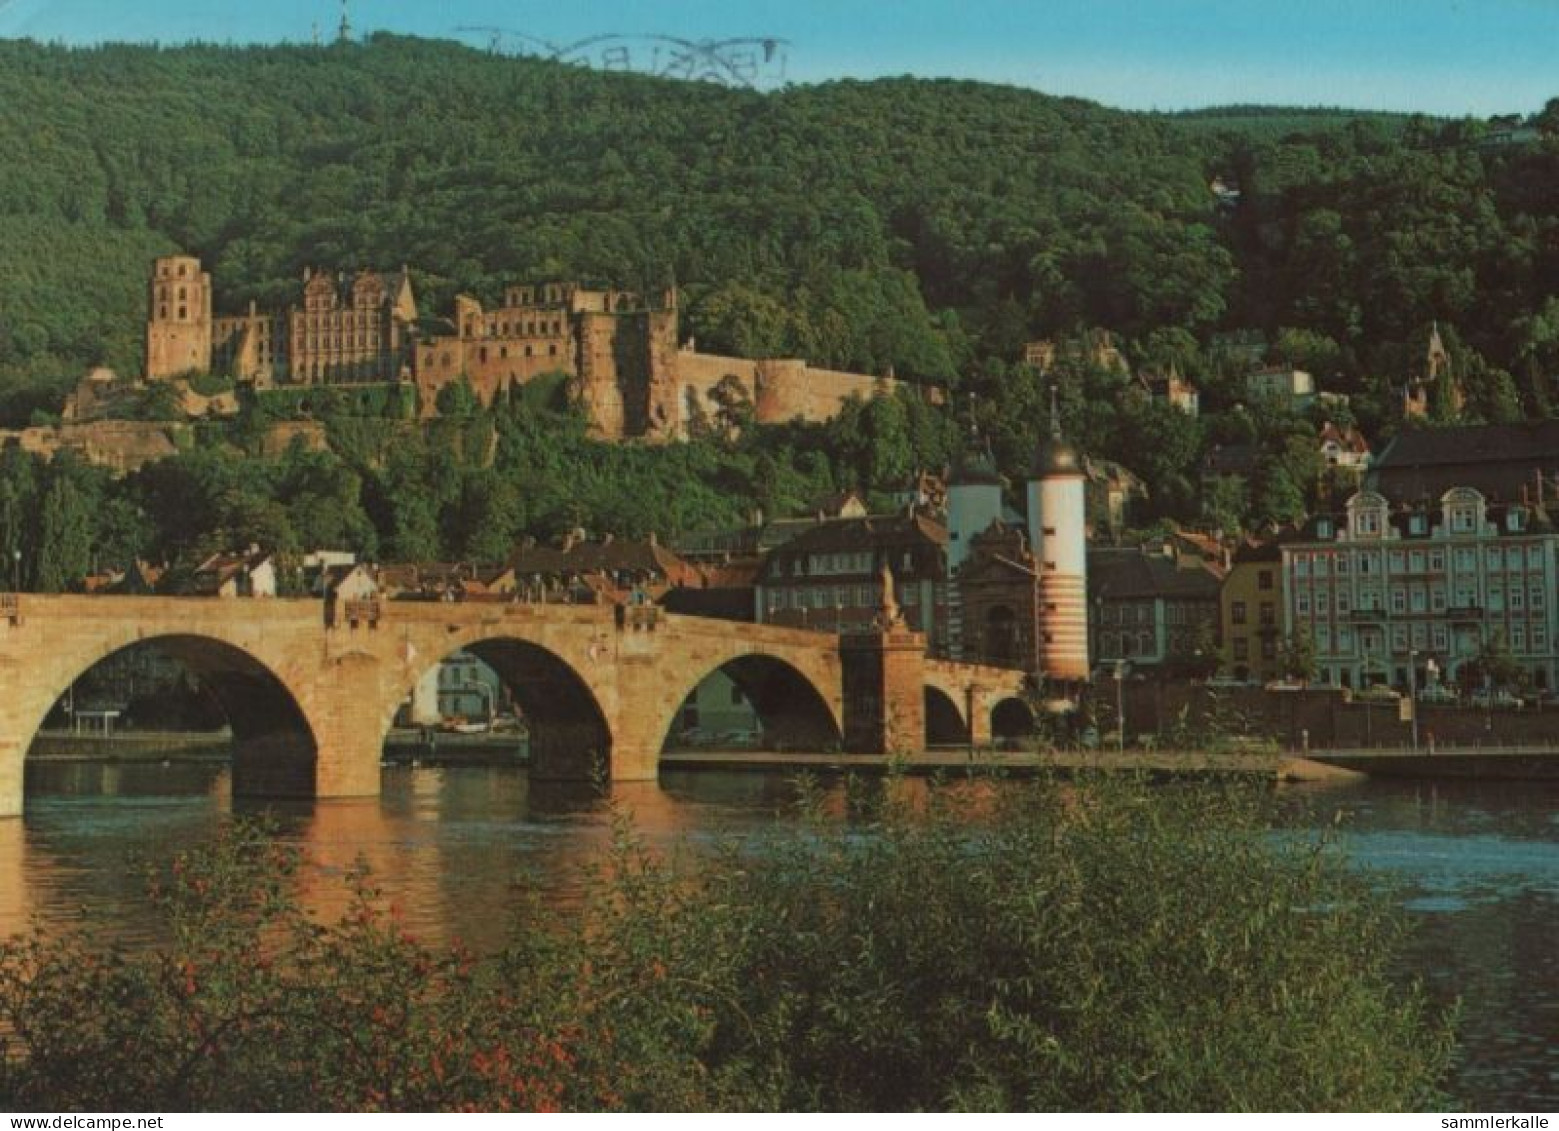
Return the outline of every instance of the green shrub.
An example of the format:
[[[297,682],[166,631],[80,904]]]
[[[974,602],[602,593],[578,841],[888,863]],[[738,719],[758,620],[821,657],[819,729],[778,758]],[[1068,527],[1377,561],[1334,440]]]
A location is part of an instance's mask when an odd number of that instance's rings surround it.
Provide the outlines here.
[[[208,849],[179,859],[155,895],[168,916],[167,942],[152,950],[104,952],[79,939],[24,938],[0,949],[0,1032],[9,1033],[0,1089],[16,1108],[305,1110],[1092,1109],[1386,1109],[1434,1107],[1451,1048],[1447,1022],[1385,975],[1400,927],[1377,892],[1324,843],[1273,834],[1262,794],[1245,787],[1153,788],[1131,781],[956,786],[919,791],[893,780],[836,820],[816,816],[697,855],[650,853],[620,815],[613,849],[595,867],[583,906],[566,915],[519,891],[512,944],[484,957],[410,938],[359,875],[350,912],[334,925],[311,922],[294,901],[298,860],[262,831],[239,824]]]

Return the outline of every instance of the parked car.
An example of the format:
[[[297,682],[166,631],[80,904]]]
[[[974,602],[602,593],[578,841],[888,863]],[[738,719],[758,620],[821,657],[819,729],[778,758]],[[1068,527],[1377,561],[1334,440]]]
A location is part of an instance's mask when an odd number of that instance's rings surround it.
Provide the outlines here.
[[[717,745],[724,747],[741,748],[756,748],[762,744],[762,735],[760,731],[749,729],[734,729],[722,733],[717,740]]]
[[[1469,699],[1473,707],[1485,709],[1519,709],[1524,705],[1523,700],[1509,691],[1502,689],[1480,689],[1474,691]]]
[[[1417,698],[1420,702],[1433,705],[1438,704],[1453,705],[1458,702],[1459,697],[1453,689],[1444,685],[1435,685],[1421,688],[1417,693]]]
[[[1402,694],[1395,689],[1386,684],[1376,684],[1356,692],[1354,697],[1356,701],[1367,702],[1396,703],[1402,699]]]

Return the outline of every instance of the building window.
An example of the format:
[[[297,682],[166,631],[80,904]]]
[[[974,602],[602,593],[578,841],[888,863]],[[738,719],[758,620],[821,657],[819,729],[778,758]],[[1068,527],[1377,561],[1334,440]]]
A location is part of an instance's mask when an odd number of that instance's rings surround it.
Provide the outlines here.
[[[1310,601],[1309,594],[1305,592],[1297,593],[1295,600],[1296,611],[1301,614],[1308,614],[1310,611]]]
[[[1237,601],[1232,604],[1231,615],[1231,622],[1235,625],[1243,625],[1247,623],[1247,607],[1245,602],[1241,601]]]
[[[1276,659],[1276,639],[1269,637],[1261,639],[1260,646],[1260,651],[1262,660],[1267,661],[1272,661]]]
[[[1238,637],[1233,642],[1233,652],[1234,658],[1238,661],[1245,661],[1249,659],[1249,640],[1243,637]]]
[[[1271,626],[1275,625],[1275,608],[1273,604],[1269,602],[1264,602],[1260,604],[1259,613],[1259,623],[1263,626]]]
[[[1405,590],[1401,587],[1393,587],[1391,594],[1391,599],[1392,613],[1401,614],[1406,611],[1407,601]]]
[[[1273,589],[1274,581],[1272,570],[1261,570],[1258,574],[1258,589],[1264,591],[1269,591]]]

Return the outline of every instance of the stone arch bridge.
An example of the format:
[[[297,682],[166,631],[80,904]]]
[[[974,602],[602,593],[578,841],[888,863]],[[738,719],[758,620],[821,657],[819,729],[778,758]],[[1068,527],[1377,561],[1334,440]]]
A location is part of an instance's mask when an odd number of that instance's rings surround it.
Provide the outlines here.
[[[721,669],[742,688],[774,740],[787,748],[878,753],[919,749],[927,744],[928,717],[934,739],[988,742],[992,711],[1022,696],[1023,673],[927,659],[921,635],[898,630],[858,637],[667,614],[657,607],[357,601],[329,611],[319,600],[0,595],[0,817],[21,813],[26,752],[53,706],[92,666],[123,649],[150,643],[184,662],[221,703],[233,730],[235,793],[344,797],[377,795],[383,742],[398,710],[426,670],[457,649],[473,652],[497,669],[527,717],[531,730],[531,772],[538,777],[652,780],[683,701],[704,678]]]

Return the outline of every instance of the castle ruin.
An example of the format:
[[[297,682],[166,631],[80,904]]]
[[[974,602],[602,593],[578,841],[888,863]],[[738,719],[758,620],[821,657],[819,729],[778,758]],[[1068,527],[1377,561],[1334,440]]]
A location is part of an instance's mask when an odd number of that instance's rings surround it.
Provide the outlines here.
[[[413,382],[424,417],[434,415],[440,389],[465,379],[484,404],[545,374],[562,374],[600,439],[678,440],[743,400],[758,424],[830,420],[850,397],[868,398],[897,388],[894,378],[818,369],[799,359],[741,359],[702,353],[679,343],[677,292],[669,288],[651,297],[616,289],[594,290],[567,281],[508,287],[500,304],[489,310],[473,297],[459,295],[446,333],[419,329],[419,315],[408,272],[404,268],[391,280],[367,270],[352,278],[305,270],[301,303],[283,312],[260,312],[252,302],[244,315],[215,316],[211,278],[196,257],[173,256],[156,259],[150,281],[145,376],[154,380],[221,372],[261,389],[296,385]]]

